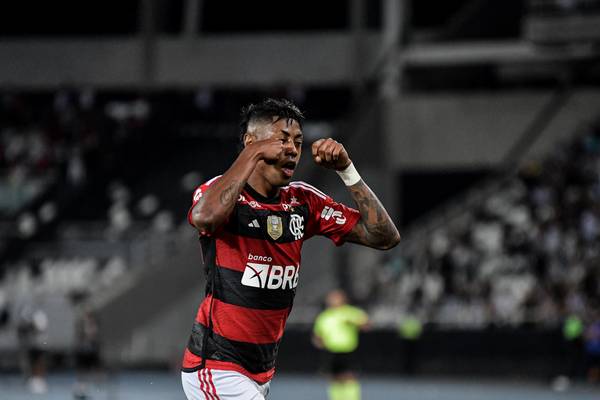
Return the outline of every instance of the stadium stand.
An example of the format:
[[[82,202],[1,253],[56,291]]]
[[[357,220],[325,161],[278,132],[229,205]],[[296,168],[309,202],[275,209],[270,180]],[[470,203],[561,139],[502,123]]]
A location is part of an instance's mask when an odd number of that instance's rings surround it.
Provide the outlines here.
[[[110,365],[152,365],[177,364],[184,343],[203,282],[197,243],[184,217],[195,185],[223,171],[237,149],[236,108],[260,93],[235,93],[204,90],[175,92],[121,93],[66,90],[54,93],[6,94],[6,106],[18,99],[31,115],[47,115],[5,124],[3,130],[27,137],[24,129],[35,121],[63,121],[64,154],[77,147],[80,161],[74,162],[58,157],[43,165],[40,175],[53,177],[32,196],[3,213],[4,243],[20,243],[22,247],[7,246],[0,287],[0,351],[9,355],[17,349],[16,320],[24,293],[34,293],[52,323],[47,332],[48,349],[56,354],[72,354],[77,320],[77,306],[82,299],[96,312],[100,326],[119,327],[102,331],[103,357]],[[545,161],[528,163],[518,174],[495,178],[470,191],[440,216],[405,232],[402,247],[368,270],[374,273],[356,280],[370,288],[361,304],[369,309],[374,325],[395,341],[395,329],[405,316],[416,315],[426,328],[424,340],[439,342],[430,327],[485,332],[488,327],[536,327],[556,331],[566,314],[589,310],[597,280],[593,262],[593,240],[597,235],[598,217],[586,201],[595,198],[594,164],[598,158],[597,129],[592,125],[572,143],[561,143]],[[343,265],[343,253],[335,253],[316,264],[307,264],[290,322],[289,340],[297,344],[297,352],[312,351],[304,346],[305,327],[319,311],[321,294],[336,284],[334,274],[320,274],[322,266]],[[307,135],[313,130],[336,133],[352,126],[352,121],[337,122],[348,107],[344,91],[303,93],[312,103],[317,121],[304,127]],[[539,345],[531,347],[531,359],[556,340],[552,333],[536,337]],[[282,353],[282,364],[289,370],[312,368],[310,362],[290,363],[296,352]],[[366,126],[345,137],[358,149],[367,136],[358,135]],[[49,141],[52,125],[36,123],[39,136]],[[365,339],[366,351],[379,354],[378,339]],[[474,352],[489,353],[494,338],[486,338]],[[387,363],[378,355],[367,362],[374,371]],[[20,160],[32,180],[40,167]],[[310,181],[320,186],[321,176],[306,169]],[[521,349],[505,349],[501,355],[530,354]],[[13,173],[15,163],[2,168],[6,177]],[[370,156],[367,152],[356,154],[366,165]],[[468,333],[453,341],[472,341]],[[167,346],[160,345],[166,336],[173,338]],[[564,193],[559,189],[564,182],[570,183]],[[367,103],[360,109],[377,111]],[[429,362],[428,370],[439,368]]]
[[[527,161],[517,174],[493,179],[470,191],[446,209],[444,213],[420,228],[410,232],[409,237],[395,256],[390,257],[379,271],[378,283],[373,289],[374,313],[380,321],[390,323],[402,317],[397,314],[416,313],[425,322],[464,328],[483,328],[490,325],[519,326],[529,325],[556,327],[570,314],[585,317],[586,311],[597,307],[600,293],[597,242],[600,232],[600,223],[597,204],[600,194],[598,163],[600,159],[600,127],[597,121],[589,124],[570,141],[558,145],[545,159]]]
[[[100,318],[121,318],[119,337],[108,337],[117,343],[139,326],[171,299],[186,291],[180,282],[186,280],[196,293],[201,293],[203,279],[186,279],[172,271],[177,269],[183,274],[197,266],[198,249],[186,219],[186,213],[194,189],[205,179],[223,172],[238,149],[237,114],[242,105],[253,99],[268,95],[279,95],[279,89],[269,92],[247,91],[235,92],[206,90],[153,93],[99,92],[66,88],[57,92],[41,93],[4,92],[0,112],[7,119],[1,119],[0,131],[3,139],[0,190],[15,192],[3,199],[14,200],[2,206],[3,248],[0,288],[2,310],[6,310],[4,320],[4,349],[17,346],[14,332],[20,301],[30,293],[37,293],[43,309],[46,298],[61,299],[64,310],[54,309],[49,317],[51,321],[74,321],[77,305],[82,299],[97,309],[111,310],[100,314]],[[301,99],[316,99],[312,106],[316,126],[320,129],[331,129],[318,119],[335,120],[347,105],[345,90],[329,89],[289,93]],[[156,301],[149,313],[136,312],[137,319],[127,313],[127,303],[146,296]],[[48,332],[57,350],[68,351],[74,341],[57,330]],[[163,282],[173,281],[173,285],[164,289],[160,298],[154,296],[157,273],[163,273]]]

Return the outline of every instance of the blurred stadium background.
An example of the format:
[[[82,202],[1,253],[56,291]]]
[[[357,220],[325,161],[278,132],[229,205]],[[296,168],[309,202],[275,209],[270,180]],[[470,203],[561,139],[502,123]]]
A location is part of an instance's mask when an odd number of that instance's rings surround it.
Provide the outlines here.
[[[589,329],[600,317],[600,0],[339,0],[298,2],[210,0],[37,1],[2,1],[0,8],[0,399],[33,399],[21,374],[24,350],[35,346],[45,354],[50,390],[43,398],[69,398],[75,386],[77,359],[98,353],[102,373],[96,376],[92,398],[129,399],[182,399],[178,367],[204,283],[198,243],[185,218],[195,186],[226,169],[237,152],[237,118],[241,106],[268,96],[290,98],[307,112],[306,142],[329,135],[344,143],[361,172],[402,228],[403,243],[387,254],[349,245],[338,249],[318,237],[305,246],[301,282],[283,344],[271,398],[326,399],[326,381],[319,373],[319,352],[310,345],[310,329],[327,290],[342,286],[372,317],[373,329],[363,335],[360,349],[365,399],[593,399],[600,395],[587,366],[590,356]],[[335,174],[322,174],[306,156],[296,176],[340,199],[350,201]]]

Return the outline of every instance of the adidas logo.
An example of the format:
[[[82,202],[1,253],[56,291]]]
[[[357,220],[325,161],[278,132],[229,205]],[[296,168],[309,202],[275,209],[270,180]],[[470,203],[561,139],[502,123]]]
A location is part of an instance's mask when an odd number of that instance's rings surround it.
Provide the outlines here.
[[[255,219],[247,225],[250,227],[259,228],[260,226],[257,220]]]

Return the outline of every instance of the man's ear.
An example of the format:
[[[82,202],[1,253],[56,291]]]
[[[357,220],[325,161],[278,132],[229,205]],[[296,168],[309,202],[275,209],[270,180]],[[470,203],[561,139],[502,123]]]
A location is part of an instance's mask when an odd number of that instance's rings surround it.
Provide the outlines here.
[[[244,147],[254,142],[256,139],[255,135],[248,132],[246,132],[243,137],[243,141]]]

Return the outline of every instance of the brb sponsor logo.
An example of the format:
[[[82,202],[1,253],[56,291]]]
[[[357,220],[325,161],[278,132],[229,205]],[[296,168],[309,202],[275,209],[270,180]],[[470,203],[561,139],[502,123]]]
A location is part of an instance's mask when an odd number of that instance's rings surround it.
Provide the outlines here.
[[[241,283],[246,286],[267,289],[291,289],[296,288],[298,281],[298,275],[299,267],[292,265],[287,266],[275,265],[271,265],[273,257],[249,254],[245,269],[242,278]]]

